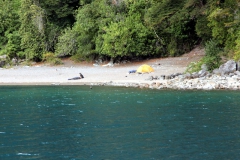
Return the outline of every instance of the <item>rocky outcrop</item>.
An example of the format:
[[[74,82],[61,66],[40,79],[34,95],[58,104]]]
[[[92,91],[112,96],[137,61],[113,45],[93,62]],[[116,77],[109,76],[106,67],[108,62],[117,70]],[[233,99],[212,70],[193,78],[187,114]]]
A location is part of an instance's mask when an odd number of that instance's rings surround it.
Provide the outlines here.
[[[223,75],[231,73],[237,70],[237,64],[234,60],[230,60],[220,66],[219,69],[220,73]]]

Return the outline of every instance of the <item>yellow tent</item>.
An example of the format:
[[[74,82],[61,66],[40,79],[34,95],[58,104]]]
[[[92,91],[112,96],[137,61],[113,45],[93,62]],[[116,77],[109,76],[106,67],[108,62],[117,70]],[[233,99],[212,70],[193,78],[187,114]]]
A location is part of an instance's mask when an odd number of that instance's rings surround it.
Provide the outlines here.
[[[138,68],[136,72],[139,73],[147,73],[152,72],[155,70],[150,66],[145,64],[143,65],[142,65]]]

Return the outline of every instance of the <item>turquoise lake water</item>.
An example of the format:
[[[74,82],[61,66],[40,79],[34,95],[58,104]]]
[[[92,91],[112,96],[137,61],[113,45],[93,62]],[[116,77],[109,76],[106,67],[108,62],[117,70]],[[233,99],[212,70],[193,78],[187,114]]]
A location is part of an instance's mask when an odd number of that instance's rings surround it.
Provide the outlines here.
[[[0,160],[30,159],[49,160],[54,159],[59,160],[63,159],[76,160],[94,159],[99,160],[130,160],[185,159],[240,159],[240,91],[191,91],[157,90],[115,87],[94,87],[91,89],[87,86],[0,86]]]

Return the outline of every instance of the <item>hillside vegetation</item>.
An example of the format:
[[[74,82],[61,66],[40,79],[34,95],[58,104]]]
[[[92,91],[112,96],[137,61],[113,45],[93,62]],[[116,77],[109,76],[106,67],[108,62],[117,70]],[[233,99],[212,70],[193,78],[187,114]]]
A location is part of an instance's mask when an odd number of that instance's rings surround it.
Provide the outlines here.
[[[46,0],[42,1],[38,0],[0,0],[0,55],[7,55],[10,59],[16,57],[20,59],[26,59],[36,61],[41,61],[52,54],[57,57],[66,56],[70,56],[75,60],[79,61],[84,60],[91,60],[99,58],[104,59],[111,59],[115,60],[154,57],[178,56],[191,50],[197,45],[202,44],[206,49],[206,55],[201,63],[207,63],[211,69],[220,65],[220,56],[226,56],[230,58],[240,59],[240,0],[132,0]]]

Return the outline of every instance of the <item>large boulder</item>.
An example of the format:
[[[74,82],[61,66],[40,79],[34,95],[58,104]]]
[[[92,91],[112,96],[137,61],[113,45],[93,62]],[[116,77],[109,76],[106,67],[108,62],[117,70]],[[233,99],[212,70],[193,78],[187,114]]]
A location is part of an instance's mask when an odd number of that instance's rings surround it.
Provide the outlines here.
[[[219,69],[219,70],[221,73],[223,75],[235,72],[237,69],[237,64],[234,60],[230,60],[220,66]]]

